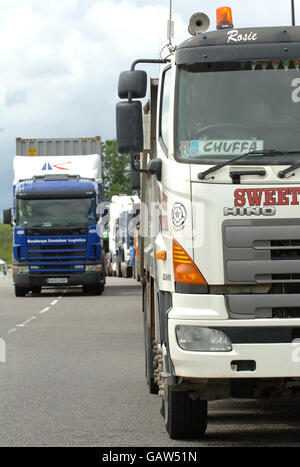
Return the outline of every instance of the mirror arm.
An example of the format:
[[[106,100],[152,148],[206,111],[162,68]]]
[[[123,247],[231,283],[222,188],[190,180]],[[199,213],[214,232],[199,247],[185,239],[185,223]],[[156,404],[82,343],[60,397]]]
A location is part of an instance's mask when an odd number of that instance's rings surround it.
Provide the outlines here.
[[[170,61],[170,59],[139,59],[135,61],[134,61],[131,66],[131,70],[129,71],[135,71],[135,66],[140,63],[153,64],[160,64],[169,63]],[[131,103],[132,101],[132,93],[130,92],[128,92],[128,102]]]
[[[151,161],[150,162],[147,169],[141,169],[135,166],[135,158],[134,154],[131,154],[131,166],[134,171],[140,173],[144,173],[148,175],[156,175],[159,182],[160,180],[161,182],[161,161],[160,159],[156,159]],[[156,166],[155,167],[151,169],[151,164]]]
[[[135,61],[134,61],[131,66],[131,71],[133,71],[135,70],[135,66],[140,63],[153,64],[161,64],[168,63],[172,60],[168,59],[139,59]]]
[[[135,154],[131,153],[131,168],[136,172],[141,173],[145,173],[151,175],[155,174],[154,173],[153,171],[149,171],[148,169],[142,169],[138,167],[136,167],[135,162]]]

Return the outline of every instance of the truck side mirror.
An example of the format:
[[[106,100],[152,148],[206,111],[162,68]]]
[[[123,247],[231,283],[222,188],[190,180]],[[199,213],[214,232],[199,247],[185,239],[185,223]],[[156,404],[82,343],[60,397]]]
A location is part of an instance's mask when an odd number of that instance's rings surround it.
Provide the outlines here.
[[[3,223],[9,225],[13,224],[12,223],[12,218],[11,209],[5,209],[3,212]]]
[[[135,70],[131,71],[125,71],[120,74],[118,85],[118,94],[121,99],[126,99],[129,97],[128,94],[131,94],[131,98],[144,98],[146,94],[147,90],[147,72],[140,70]]]
[[[131,102],[118,102],[116,108],[116,127],[118,147],[118,151],[122,154],[126,154],[130,153],[137,154],[143,151],[143,135],[142,112],[142,106],[140,101],[133,101]]]
[[[161,181],[162,175],[162,160],[160,159],[154,159],[150,161],[147,167],[148,173],[151,175],[156,175],[158,181]]]

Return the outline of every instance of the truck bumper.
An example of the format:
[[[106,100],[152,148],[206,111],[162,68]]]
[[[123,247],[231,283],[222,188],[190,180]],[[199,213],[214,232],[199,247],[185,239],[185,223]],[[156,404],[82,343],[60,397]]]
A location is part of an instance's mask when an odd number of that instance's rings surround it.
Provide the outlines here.
[[[87,286],[94,286],[105,283],[105,278],[103,272],[87,272],[83,274],[50,275],[44,276],[45,275],[31,274],[18,274],[14,273],[13,277],[15,285],[21,287],[25,288],[38,287],[40,286],[45,287],[57,287],[80,286],[78,285]],[[49,283],[47,279],[67,279],[67,282],[61,283]]]
[[[223,296],[203,295],[187,295],[173,294],[173,306],[168,315],[168,332],[170,357],[173,363],[175,375],[186,378],[263,378],[300,377],[300,319],[229,319],[227,314]],[[232,343],[232,350],[228,352],[208,352],[183,350],[178,344],[176,334],[176,327],[181,325],[220,329],[230,337],[234,336]],[[243,364],[239,366],[236,362],[246,362],[251,362],[251,369],[245,370]]]

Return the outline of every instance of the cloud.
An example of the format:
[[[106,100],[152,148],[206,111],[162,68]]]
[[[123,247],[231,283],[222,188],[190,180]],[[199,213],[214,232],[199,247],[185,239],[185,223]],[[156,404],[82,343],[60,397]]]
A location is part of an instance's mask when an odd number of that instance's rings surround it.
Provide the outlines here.
[[[6,105],[9,107],[13,105],[18,105],[27,103],[26,102],[26,92],[24,91],[17,91],[17,90],[10,93],[8,92],[6,96]]]

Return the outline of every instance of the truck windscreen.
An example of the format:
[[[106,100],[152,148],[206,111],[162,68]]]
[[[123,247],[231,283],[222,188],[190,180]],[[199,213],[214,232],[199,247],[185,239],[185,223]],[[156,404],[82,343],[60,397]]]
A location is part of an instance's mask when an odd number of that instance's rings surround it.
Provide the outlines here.
[[[16,224],[19,226],[30,227],[58,227],[87,226],[97,224],[96,211],[96,203],[95,198],[74,198],[72,199],[17,199],[16,214]]]
[[[178,75],[175,120],[175,156],[180,161],[199,163],[218,163],[248,152],[262,150],[295,151],[300,150],[300,60],[257,60],[244,62],[184,65],[179,67]],[[264,155],[255,158],[255,163],[274,164],[283,164],[300,161],[300,155],[292,155],[282,154],[275,158]],[[248,156],[238,163],[248,163],[252,156]]]

